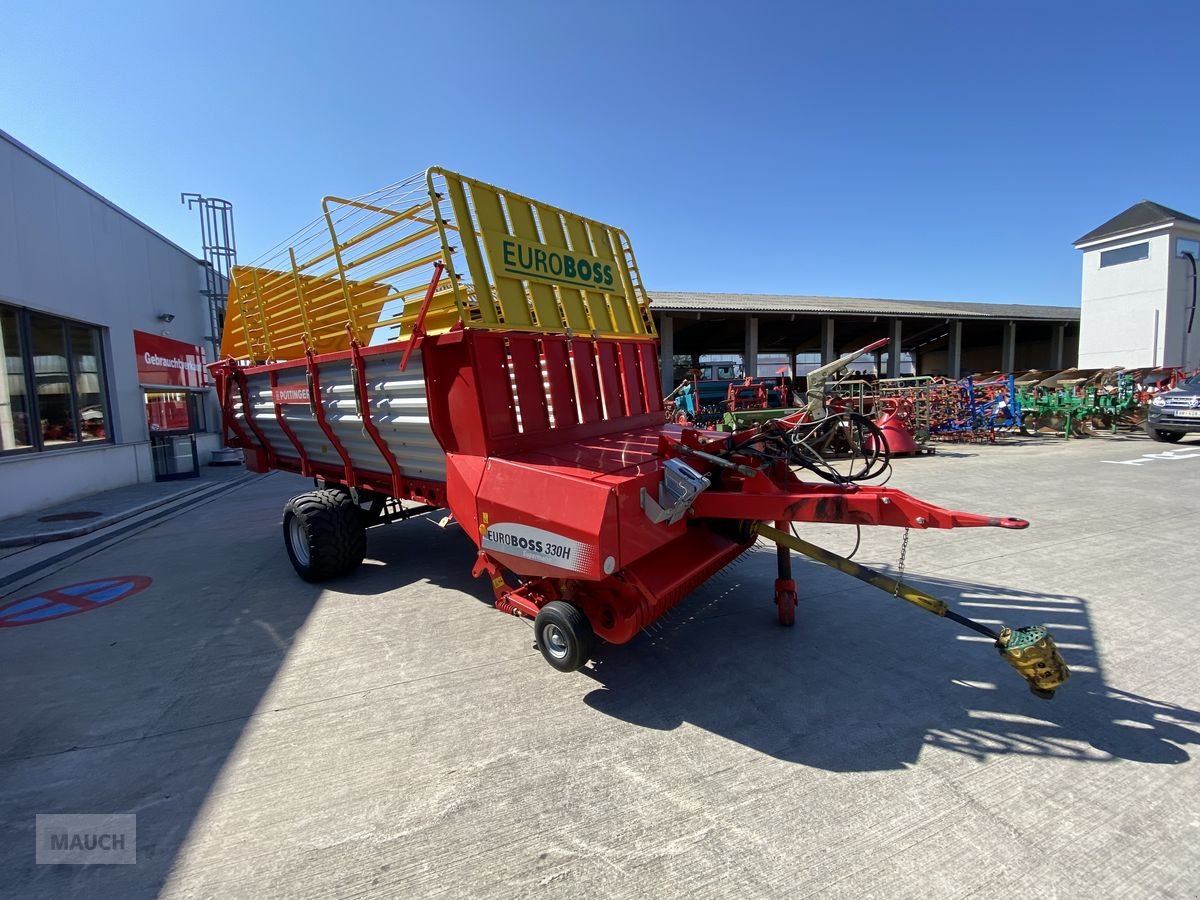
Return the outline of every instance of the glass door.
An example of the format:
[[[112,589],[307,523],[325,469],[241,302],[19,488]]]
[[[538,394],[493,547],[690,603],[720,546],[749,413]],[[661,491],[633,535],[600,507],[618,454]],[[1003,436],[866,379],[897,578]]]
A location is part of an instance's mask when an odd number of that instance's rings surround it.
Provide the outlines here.
[[[198,428],[198,402],[191,392],[145,391],[145,405],[156,481],[172,480],[199,476],[199,469],[195,433]]]

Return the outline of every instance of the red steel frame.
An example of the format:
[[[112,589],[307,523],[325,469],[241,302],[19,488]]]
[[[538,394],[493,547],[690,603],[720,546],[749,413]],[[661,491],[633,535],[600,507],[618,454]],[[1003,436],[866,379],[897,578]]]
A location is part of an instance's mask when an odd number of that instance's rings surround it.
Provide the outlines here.
[[[278,383],[278,369],[271,369],[268,374],[276,420],[281,430],[295,450],[300,464],[300,474],[306,477],[312,477],[312,468],[307,453],[302,444],[296,437],[282,410],[283,405],[275,400]]]
[[[237,367],[233,360],[229,360],[221,364],[225,368],[216,370],[219,375],[222,371],[228,373],[228,377],[220,378],[218,382],[222,411],[222,419],[225,430],[226,443],[232,446],[228,438],[231,433],[236,435],[242,447],[253,447],[253,441],[249,440],[237,419],[233,410],[232,393],[235,376],[232,371]],[[243,409],[245,409],[245,399],[243,395]]]
[[[445,267],[443,261],[439,260],[434,264],[434,273],[425,294],[411,333],[408,344],[401,359],[400,372],[406,371],[411,354],[421,339],[425,337],[424,323],[431,302]]]
[[[305,354],[309,387],[310,401],[317,423],[344,465],[344,483],[350,485],[356,480],[353,463],[348,453],[328,423],[321,386],[319,370],[315,362],[315,354],[309,348]]]
[[[369,395],[366,377],[366,367],[364,358],[357,340],[352,338],[350,343],[351,365],[356,403],[365,430],[389,468],[391,476],[392,496],[401,497],[404,492],[402,475],[398,464],[378,429],[369,404]],[[406,351],[401,364],[402,372],[408,359],[411,344]]]
[[[273,449],[258,426],[255,418],[253,406],[249,402],[245,373],[239,369],[236,374],[244,415],[247,425],[258,440],[266,456],[267,466],[274,466],[276,459],[276,455]]]

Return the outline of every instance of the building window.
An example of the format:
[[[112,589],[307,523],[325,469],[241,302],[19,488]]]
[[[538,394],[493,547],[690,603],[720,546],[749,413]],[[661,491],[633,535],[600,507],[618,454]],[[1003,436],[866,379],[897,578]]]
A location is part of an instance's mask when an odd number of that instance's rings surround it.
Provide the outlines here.
[[[1149,242],[1140,243],[1101,252],[1100,257],[1100,268],[1146,259],[1149,255]]]
[[[33,448],[33,440],[31,432],[30,395],[19,316],[16,310],[0,307],[0,342],[3,346],[4,376],[0,383],[0,452]]]
[[[0,342],[3,346],[4,373],[0,386],[0,452],[52,449],[110,440],[109,419],[100,329],[17,308],[0,306]]]

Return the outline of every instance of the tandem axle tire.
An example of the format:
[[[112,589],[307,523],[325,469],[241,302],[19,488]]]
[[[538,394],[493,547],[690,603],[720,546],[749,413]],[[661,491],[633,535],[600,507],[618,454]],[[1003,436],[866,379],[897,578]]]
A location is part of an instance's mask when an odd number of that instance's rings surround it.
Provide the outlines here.
[[[590,659],[595,643],[594,632],[587,618],[579,608],[563,601],[551,601],[541,609],[535,619],[534,628],[536,643],[546,661],[555,669],[565,672],[575,671],[584,666]]]
[[[317,582],[349,573],[362,563],[366,550],[365,516],[348,492],[330,489],[308,492],[292,499],[285,505],[283,521],[284,540],[291,563],[301,578],[309,582]]]

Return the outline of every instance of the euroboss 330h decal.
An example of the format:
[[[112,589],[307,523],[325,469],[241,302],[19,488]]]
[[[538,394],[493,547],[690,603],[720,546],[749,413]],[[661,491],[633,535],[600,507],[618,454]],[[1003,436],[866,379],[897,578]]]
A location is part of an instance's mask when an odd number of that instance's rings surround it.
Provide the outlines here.
[[[590,572],[595,569],[596,557],[595,548],[561,535],[534,527],[515,523],[497,523],[488,525],[482,540],[482,547],[575,572]]]

